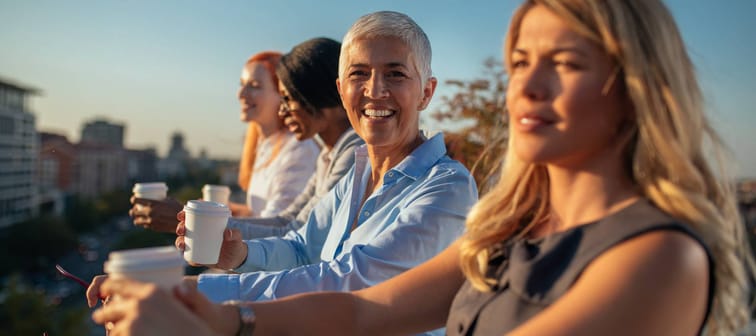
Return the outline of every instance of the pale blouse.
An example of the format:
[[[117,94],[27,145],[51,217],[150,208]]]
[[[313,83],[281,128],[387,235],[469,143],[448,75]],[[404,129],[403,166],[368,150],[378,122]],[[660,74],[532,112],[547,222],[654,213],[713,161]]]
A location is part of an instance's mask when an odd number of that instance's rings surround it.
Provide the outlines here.
[[[305,187],[309,179],[315,171],[320,148],[312,139],[298,141],[292,133],[283,130],[278,133],[271,135],[258,144],[254,170],[251,177],[247,193],[247,204],[252,212],[252,217],[274,217],[289,206]],[[279,139],[283,142],[276,157],[270,161]]]

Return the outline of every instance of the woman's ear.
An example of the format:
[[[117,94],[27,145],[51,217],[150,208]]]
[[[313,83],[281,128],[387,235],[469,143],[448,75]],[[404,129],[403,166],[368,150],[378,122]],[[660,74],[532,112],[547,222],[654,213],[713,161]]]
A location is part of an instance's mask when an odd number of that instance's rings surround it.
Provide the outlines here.
[[[423,91],[423,96],[418,107],[418,111],[424,110],[428,105],[434,93],[437,86],[437,79],[434,77],[430,77],[426,82]]]

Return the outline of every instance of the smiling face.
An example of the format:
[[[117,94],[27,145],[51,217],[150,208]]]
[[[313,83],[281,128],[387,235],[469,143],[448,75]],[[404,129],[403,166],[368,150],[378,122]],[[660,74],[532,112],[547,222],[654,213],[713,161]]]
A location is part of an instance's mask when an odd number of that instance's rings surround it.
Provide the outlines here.
[[[419,131],[419,111],[426,107],[435,89],[435,79],[429,79],[424,87],[411,55],[410,49],[400,39],[389,37],[356,40],[346,52],[346,66],[337,81],[338,89],[352,127],[368,146],[394,151],[406,152],[417,139]]]
[[[519,28],[519,33],[513,49],[508,56],[510,75],[507,93],[507,106],[510,117],[510,127],[515,153],[526,162],[555,164],[565,166],[583,165],[618,143],[618,129],[626,108],[617,88],[619,83],[615,82],[616,69],[613,61],[599,46],[570,29],[564,21],[543,7],[535,6],[525,14]]]
[[[285,127],[289,129],[299,141],[311,138],[328,127],[328,120],[314,115],[308,111],[304,104],[293,99],[283,84],[279,81],[278,87],[281,98],[281,105],[278,111],[279,117],[283,120]]]
[[[255,121],[261,125],[269,125],[274,128],[279,122],[277,112],[280,103],[280,99],[277,88],[277,83],[273,83],[271,75],[267,69],[262,63],[256,62],[251,62],[246,64],[242,71],[240,79],[240,87],[237,95],[240,103],[241,112],[240,119],[245,122]]]

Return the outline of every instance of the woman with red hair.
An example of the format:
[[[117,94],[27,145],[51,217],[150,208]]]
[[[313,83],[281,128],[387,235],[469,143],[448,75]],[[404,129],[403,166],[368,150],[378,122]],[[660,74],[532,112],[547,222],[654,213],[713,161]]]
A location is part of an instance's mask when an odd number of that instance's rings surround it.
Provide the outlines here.
[[[261,217],[273,217],[288,206],[304,188],[309,178],[315,170],[316,159],[320,149],[312,139],[298,141],[290,131],[286,130],[282,121],[277,114],[281,100],[278,91],[278,79],[274,70],[281,57],[281,53],[266,51],[252,56],[246,63],[242,71],[238,95],[241,109],[240,120],[249,123],[242,156],[240,161],[239,182],[240,187],[247,192],[246,205],[235,203],[229,204],[234,216]]]
[[[229,202],[233,215],[239,217],[274,217],[287,207],[305,187],[310,176],[314,173],[320,149],[312,139],[298,141],[294,134],[285,129],[283,121],[278,116],[281,99],[278,90],[278,80],[275,70],[281,57],[279,52],[266,51],[254,55],[247,60],[241,74],[240,85],[237,95],[240,102],[240,119],[249,124],[239,167],[239,185],[247,194],[245,204]],[[177,223],[176,214],[183,209],[183,204],[171,198],[160,201],[137,198],[133,198],[130,213],[135,225],[161,232],[175,233]]]

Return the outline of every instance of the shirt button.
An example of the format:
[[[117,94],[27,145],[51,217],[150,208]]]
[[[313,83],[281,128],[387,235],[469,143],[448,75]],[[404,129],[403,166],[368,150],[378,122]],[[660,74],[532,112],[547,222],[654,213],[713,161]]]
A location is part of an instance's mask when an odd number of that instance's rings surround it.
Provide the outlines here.
[[[369,217],[370,216],[370,212],[368,211],[364,211],[363,214],[365,217]]]
[[[389,172],[387,175],[389,176],[387,177],[393,177],[394,175],[394,173],[393,172]]]

